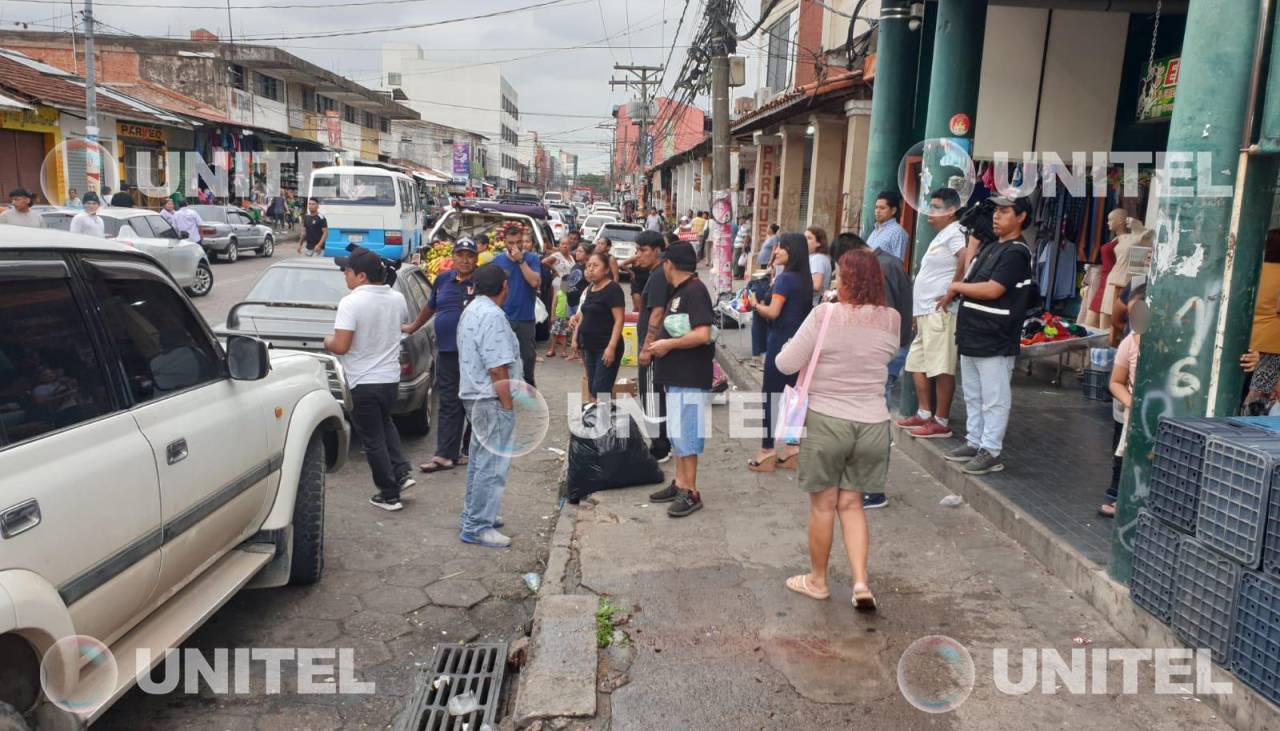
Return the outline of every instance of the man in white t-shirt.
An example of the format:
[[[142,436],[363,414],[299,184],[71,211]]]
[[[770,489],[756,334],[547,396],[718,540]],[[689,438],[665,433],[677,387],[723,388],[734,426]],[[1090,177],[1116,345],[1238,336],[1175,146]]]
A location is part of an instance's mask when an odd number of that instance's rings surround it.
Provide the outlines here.
[[[75,215],[70,222],[69,229],[71,233],[77,233],[105,239],[105,225],[98,213],[100,202],[98,195],[93,191],[89,191],[84,194],[82,201],[83,211]]]
[[[334,326],[336,331],[324,340],[324,349],[340,357],[352,398],[351,418],[360,439],[378,491],[369,501],[376,507],[390,511],[401,511],[400,492],[416,483],[410,476],[411,466],[402,454],[399,435],[390,415],[399,388],[401,327],[410,320],[406,299],[392,287],[396,280],[396,270],[371,251],[352,245],[349,256],[335,258],[336,265],[343,271],[350,293],[339,302]]]
[[[910,429],[910,436],[918,438],[950,437],[949,415],[956,384],[955,374],[958,362],[958,352],[955,337],[956,316],[954,310],[941,309],[940,302],[946,295],[950,284],[963,276],[962,260],[967,238],[957,220],[960,198],[955,189],[944,187],[933,191],[926,213],[929,223],[937,233],[922,258],[913,287],[913,311],[916,333],[905,364],[905,370],[912,373],[919,407],[914,416],[896,423]]]

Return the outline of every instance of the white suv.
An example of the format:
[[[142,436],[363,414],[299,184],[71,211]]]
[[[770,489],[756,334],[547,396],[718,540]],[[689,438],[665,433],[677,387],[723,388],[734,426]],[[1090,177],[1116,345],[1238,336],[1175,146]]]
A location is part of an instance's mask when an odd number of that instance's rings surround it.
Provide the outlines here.
[[[148,669],[138,659],[148,649],[153,665],[176,647],[242,587],[315,583],[322,574],[325,472],[341,468],[350,439],[340,403],[332,397],[324,356],[270,350],[258,339],[233,335],[222,346],[175,281],[155,259],[137,249],[56,231],[0,226],[0,728],[77,728],[94,721]],[[76,636],[92,638],[109,648],[119,671],[89,660]],[[67,693],[82,702],[73,712],[64,710]]]

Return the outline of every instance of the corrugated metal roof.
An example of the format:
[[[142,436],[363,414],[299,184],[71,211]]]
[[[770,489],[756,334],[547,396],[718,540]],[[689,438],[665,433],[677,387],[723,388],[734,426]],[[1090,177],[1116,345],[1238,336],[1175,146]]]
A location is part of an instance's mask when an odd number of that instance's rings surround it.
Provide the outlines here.
[[[11,50],[0,49],[0,92],[28,104],[35,103],[70,110],[83,110],[86,103],[85,82],[80,78]],[[173,126],[188,126],[184,120],[118,92],[98,86],[98,112],[131,120],[166,124]]]

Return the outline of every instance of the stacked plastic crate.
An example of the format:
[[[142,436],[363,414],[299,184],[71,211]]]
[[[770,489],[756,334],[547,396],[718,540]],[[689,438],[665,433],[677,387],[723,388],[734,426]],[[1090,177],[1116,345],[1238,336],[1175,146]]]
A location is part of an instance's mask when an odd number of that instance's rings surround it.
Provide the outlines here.
[[[1140,513],[1133,544],[1131,595],[1135,603],[1169,625],[1189,647],[1208,649],[1215,660],[1272,701],[1280,704],[1280,418],[1230,419],[1165,419],[1160,422],[1145,510]]]

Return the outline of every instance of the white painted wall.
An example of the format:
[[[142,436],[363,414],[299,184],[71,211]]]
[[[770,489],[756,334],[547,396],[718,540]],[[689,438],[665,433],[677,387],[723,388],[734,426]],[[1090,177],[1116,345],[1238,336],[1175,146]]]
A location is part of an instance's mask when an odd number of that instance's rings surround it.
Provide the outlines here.
[[[1124,13],[1063,10],[1053,10],[1046,55],[1044,41],[1051,11],[1037,8],[991,6],[988,13],[974,144],[976,159],[990,159],[995,151],[1007,151],[1017,158],[1024,151],[1056,152],[1069,162],[1072,150],[1091,152],[1111,149],[1129,15]],[[1044,80],[1041,88],[1042,58],[1044,62]],[[1038,126],[1036,120],[1037,101],[1040,105]]]
[[[490,138],[489,172],[509,180],[516,180],[516,170],[500,167],[501,155],[518,156],[517,148],[503,141],[501,131],[503,123],[519,135],[520,125],[517,119],[503,110],[503,95],[519,106],[518,92],[505,80],[497,64],[457,69],[456,64],[434,63],[424,58],[418,45],[401,43],[384,43],[382,50],[382,72],[377,89],[390,90],[386,75],[393,72],[401,75],[401,88],[409,98],[406,105],[420,113],[423,119],[474,132]]]

